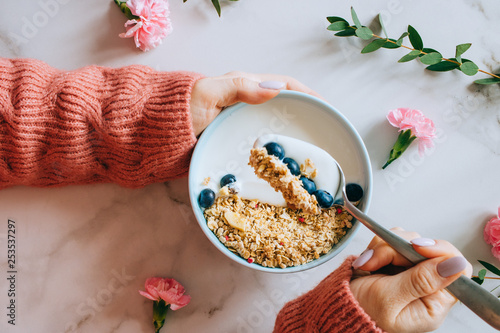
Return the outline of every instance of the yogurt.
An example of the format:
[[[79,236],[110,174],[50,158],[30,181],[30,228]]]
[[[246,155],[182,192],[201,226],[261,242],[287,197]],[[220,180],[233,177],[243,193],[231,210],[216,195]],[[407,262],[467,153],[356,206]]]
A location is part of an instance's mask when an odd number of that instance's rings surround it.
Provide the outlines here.
[[[285,151],[285,156],[293,159],[300,165],[305,163],[306,159],[311,160],[314,164],[317,173],[313,180],[315,182],[317,189],[325,190],[335,197],[340,185],[340,173],[333,157],[321,148],[301,140],[290,137],[274,134],[269,134],[258,137],[254,144],[254,148],[260,148],[270,142],[275,142],[281,145]],[[252,174],[250,176],[247,171],[236,176],[240,186],[239,196],[248,199],[257,199],[260,201],[279,206],[286,206],[286,202],[280,192],[276,192],[267,182],[259,178],[253,173],[253,169],[248,166]]]

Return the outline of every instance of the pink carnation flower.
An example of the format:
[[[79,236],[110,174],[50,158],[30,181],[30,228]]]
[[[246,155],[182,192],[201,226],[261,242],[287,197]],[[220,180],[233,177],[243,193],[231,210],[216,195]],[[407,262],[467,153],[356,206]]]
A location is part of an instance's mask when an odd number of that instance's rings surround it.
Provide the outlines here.
[[[500,206],[498,209],[497,217],[491,219],[487,223],[484,229],[484,239],[486,243],[492,245],[492,253],[496,258],[500,260]]]
[[[162,40],[172,32],[172,28],[170,20],[168,16],[170,14],[167,0],[129,0],[125,3],[133,15],[140,18],[128,20],[125,24],[127,31],[119,35],[122,38],[127,38],[134,37],[134,40],[137,47],[144,51],[147,51],[161,44]]]
[[[145,283],[145,287],[146,291],[138,291],[141,295],[151,300],[156,301],[164,300],[167,305],[170,304],[170,308],[173,310],[177,310],[187,305],[190,301],[191,297],[187,295],[184,295],[185,291],[184,287],[180,283],[173,279],[165,278],[154,277],[152,278],[148,278]]]
[[[387,118],[390,124],[395,127],[399,128],[399,131],[411,130],[412,135],[419,139],[419,153],[422,155],[427,148],[432,148],[434,145],[432,140],[435,136],[435,130],[434,123],[429,119],[425,117],[421,111],[407,108],[400,108],[389,111]]]

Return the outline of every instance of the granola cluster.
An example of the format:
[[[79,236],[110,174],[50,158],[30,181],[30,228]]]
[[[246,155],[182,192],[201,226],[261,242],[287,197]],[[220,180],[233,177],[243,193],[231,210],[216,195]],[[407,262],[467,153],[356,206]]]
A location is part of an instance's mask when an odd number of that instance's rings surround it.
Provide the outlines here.
[[[281,192],[289,207],[295,209],[301,209],[303,212],[311,214],[319,214],[321,211],[318,205],[316,198],[308,193],[304,188],[301,181],[298,176],[293,176],[287,166],[279,160],[276,156],[268,154],[265,148],[253,148],[250,154],[249,165],[253,167],[256,175],[260,178],[265,180],[277,191]]]
[[[213,205],[204,211],[208,226],[225,246],[230,250],[251,262],[255,262],[265,267],[278,267],[282,268],[304,264],[318,258],[329,251],[346,233],[347,229],[351,227],[352,216],[340,207],[333,207],[322,210],[320,214],[312,215],[299,210],[262,203],[257,200],[242,199],[238,195],[218,196]]]

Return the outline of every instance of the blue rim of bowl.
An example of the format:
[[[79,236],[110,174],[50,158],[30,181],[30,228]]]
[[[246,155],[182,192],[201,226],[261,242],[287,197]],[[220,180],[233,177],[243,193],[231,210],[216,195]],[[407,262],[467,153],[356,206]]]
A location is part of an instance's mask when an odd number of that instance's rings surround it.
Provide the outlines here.
[[[308,263],[296,266],[281,268],[264,267],[256,263],[248,263],[247,260],[232,252],[220,242],[216,235],[208,228],[203,212],[198,203],[198,194],[190,189],[198,187],[196,181],[192,172],[190,171],[188,180],[189,194],[192,208],[199,225],[204,233],[212,243],[226,256],[236,262],[251,269],[273,273],[292,273],[307,270],[323,264],[332,259],[342,251],[356,234],[360,225],[359,221],[353,220],[352,226],[337,244],[335,244],[329,252]],[[334,107],[319,98],[301,92],[285,90],[279,93],[274,99],[288,98],[297,99],[311,103],[332,114],[344,127],[348,129],[355,139],[355,143],[364,160],[362,165],[366,171],[365,188],[364,186],[365,193],[360,208],[363,212],[367,213],[370,205],[372,193],[372,169],[369,156],[361,136],[347,118]],[[209,137],[226,118],[248,104],[238,103],[223,111],[202,133],[194,150],[190,164],[189,171],[199,162],[198,152],[203,150]]]

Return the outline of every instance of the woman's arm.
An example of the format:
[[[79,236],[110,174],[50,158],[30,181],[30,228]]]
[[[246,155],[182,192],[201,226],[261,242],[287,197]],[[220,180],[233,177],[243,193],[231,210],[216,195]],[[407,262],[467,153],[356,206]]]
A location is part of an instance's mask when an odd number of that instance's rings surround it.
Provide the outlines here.
[[[193,85],[202,75],[186,72],[159,72],[145,66],[135,65],[116,69],[94,66],[89,66],[73,71],[63,71],[57,70],[40,61],[28,59],[0,59],[0,188],[16,185],[52,186],[106,182],[112,182],[128,187],[138,187],[183,176],[187,172],[192,150],[196,142],[189,106]]]
[[[116,69],[96,66],[89,66],[73,71],[59,71],[40,61],[29,59],[0,59],[0,189],[14,185],[53,186],[106,182],[112,182],[128,187],[141,187],[151,183],[166,181],[186,174],[196,138],[224,108],[238,102],[257,104],[263,103],[276,96],[281,89],[295,90],[319,96],[313,91],[293,78],[280,75],[233,72],[217,77],[204,78],[199,74],[187,72],[159,72],[145,66],[135,65]]]

